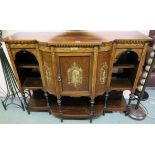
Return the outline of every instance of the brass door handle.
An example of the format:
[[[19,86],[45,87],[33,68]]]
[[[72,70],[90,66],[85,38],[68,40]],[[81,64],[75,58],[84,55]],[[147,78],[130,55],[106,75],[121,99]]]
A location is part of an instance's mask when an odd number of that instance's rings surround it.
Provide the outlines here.
[[[60,74],[58,77],[58,81],[61,82],[62,80]]]

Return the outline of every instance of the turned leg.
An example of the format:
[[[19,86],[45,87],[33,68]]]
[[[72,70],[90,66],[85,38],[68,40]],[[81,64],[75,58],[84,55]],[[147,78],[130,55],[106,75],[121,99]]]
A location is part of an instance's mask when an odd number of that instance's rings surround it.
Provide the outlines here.
[[[59,99],[57,100],[59,111],[61,120],[61,124],[63,121],[63,117],[62,106],[61,101],[62,103],[61,99]]]
[[[92,123],[92,121],[94,113],[93,108],[94,108],[94,104],[95,102],[93,98],[90,102],[91,103],[90,110],[90,123]]]
[[[48,109],[49,114],[51,115],[51,110],[48,97],[48,93],[46,92],[44,92],[45,97]]]
[[[108,91],[105,95],[105,98],[103,110],[103,114],[104,116],[107,109],[107,103],[109,95]]]
[[[128,106],[127,104],[127,109],[125,113],[126,116],[129,114],[131,101],[135,99],[135,95],[131,93],[129,99]]]

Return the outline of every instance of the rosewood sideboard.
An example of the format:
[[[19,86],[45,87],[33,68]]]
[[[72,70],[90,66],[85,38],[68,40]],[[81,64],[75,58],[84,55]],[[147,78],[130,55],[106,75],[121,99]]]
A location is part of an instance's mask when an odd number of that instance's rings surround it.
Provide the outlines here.
[[[148,45],[150,38],[139,32],[125,31],[120,32],[116,31],[112,32],[98,32],[76,31],[67,31],[63,32],[21,32],[0,40],[5,42],[12,65],[18,84],[20,91],[22,94],[25,102],[25,106],[28,112],[37,110],[42,111],[48,111],[62,120],[65,118],[77,118],[90,119],[90,120],[108,112],[125,112],[127,107],[126,102],[122,94],[123,90],[129,90],[133,93],[135,92],[142,70]]]

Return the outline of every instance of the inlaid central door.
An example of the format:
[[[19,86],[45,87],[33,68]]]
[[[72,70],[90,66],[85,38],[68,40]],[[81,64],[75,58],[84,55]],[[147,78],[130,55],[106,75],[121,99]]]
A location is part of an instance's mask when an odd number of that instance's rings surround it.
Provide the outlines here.
[[[89,96],[91,92],[92,65],[92,58],[91,53],[57,53],[57,60],[58,64],[57,69],[58,67],[58,77],[59,87],[61,95],[67,95],[69,94],[71,96]]]

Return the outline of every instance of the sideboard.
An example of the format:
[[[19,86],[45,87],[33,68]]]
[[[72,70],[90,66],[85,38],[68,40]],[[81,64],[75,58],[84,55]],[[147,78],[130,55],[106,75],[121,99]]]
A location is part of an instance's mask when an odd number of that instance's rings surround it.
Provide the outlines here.
[[[67,31],[63,32],[20,32],[0,40],[5,42],[10,59],[18,84],[21,93],[22,93],[25,103],[25,107],[30,115],[30,111],[48,111],[63,121],[63,118],[90,119],[91,122],[93,118],[95,118],[108,112],[125,112],[127,109],[127,104],[122,94],[124,90],[130,90],[133,94],[136,90],[137,86],[142,70],[148,45],[150,38],[139,32],[133,31],[116,31],[112,32],[108,31],[102,32],[72,31]]]

